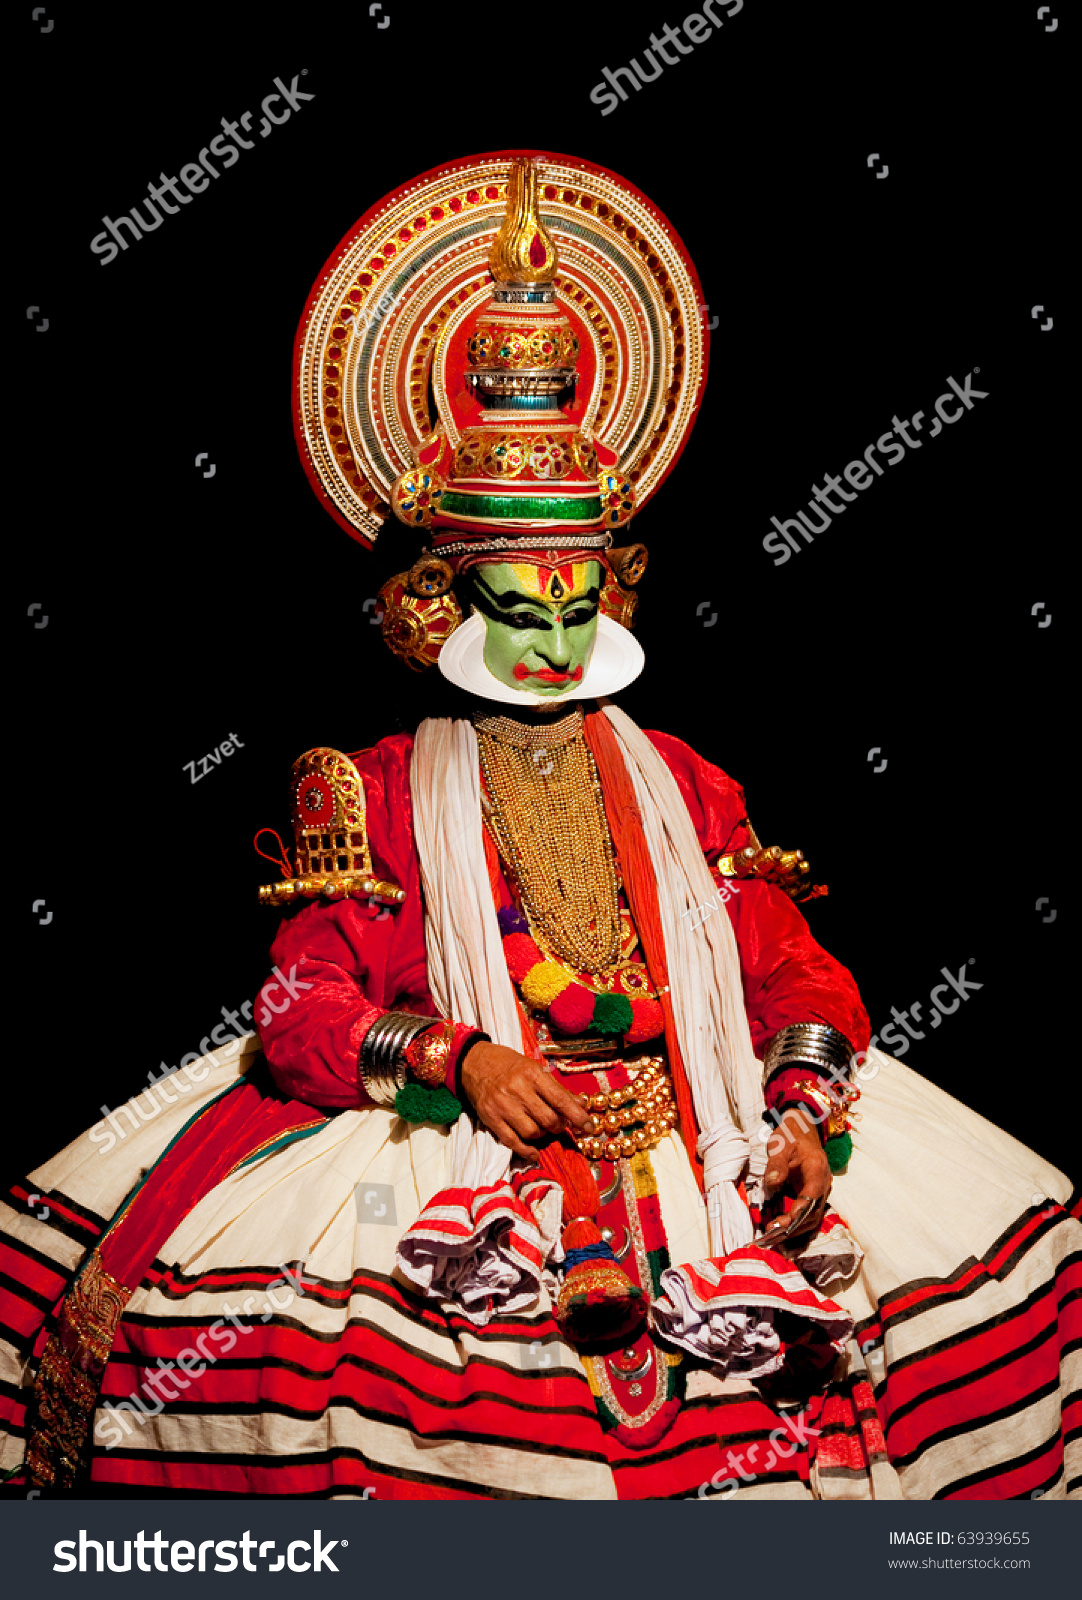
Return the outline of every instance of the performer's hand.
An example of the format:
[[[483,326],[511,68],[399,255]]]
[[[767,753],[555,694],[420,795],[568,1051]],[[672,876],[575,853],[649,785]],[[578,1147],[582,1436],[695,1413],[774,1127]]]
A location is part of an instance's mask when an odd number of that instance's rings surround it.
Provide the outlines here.
[[[534,1164],[539,1158],[528,1142],[562,1131],[566,1122],[581,1129],[590,1115],[580,1100],[564,1089],[542,1063],[529,1058],[512,1049],[480,1040],[469,1049],[461,1068],[461,1085],[478,1117],[502,1143]]]
[[[783,1186],[797,1195],[796,1204],[785,1216],[779,1218],[757,1242],[762,1248],[776,1248],[789,1243],[801,1235],[813,1233],[823,1219],[832,1183],[832,1173],[818,1134],[808,1118],[798,1111],[790,1110],[770,1138],[764,1188],[768,1198]]]

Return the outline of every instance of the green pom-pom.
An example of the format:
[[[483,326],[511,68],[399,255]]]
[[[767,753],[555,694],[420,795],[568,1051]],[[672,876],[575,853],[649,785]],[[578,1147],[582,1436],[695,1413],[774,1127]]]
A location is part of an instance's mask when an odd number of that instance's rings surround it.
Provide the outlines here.
[[[825,1150],[831,1172],[836,1173],[844,1172],[848,1165],[852,1154],[852,1140],[849,1132],[844,1132],[825,1141]]]
[[[595,1001],[592,1021],[590,1025],[591,1031],[606,1035],[622,1035],[631,1029],[633,1018],[631,1003],[626,996],[618,994],[599,994]]]
[[[440,1124],[449,1124],[455,1122],[462,1112],[461,1102],[445,1087],[430,1088],[419,1083],[409,1083],[397,1092],[394,1104],[398,1115],[410,1123],[429,1122]]]

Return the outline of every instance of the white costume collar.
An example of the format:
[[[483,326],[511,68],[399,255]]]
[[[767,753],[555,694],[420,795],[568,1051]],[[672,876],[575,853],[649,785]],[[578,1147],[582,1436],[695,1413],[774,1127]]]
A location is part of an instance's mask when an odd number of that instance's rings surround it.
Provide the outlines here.
[[[640,675],[645,663],[643,648],[628,630],[603,614],[598,614],[595,644],[581,681],[559,696],[544,696],[517,690],[504,684],[491,673],[484,661],[485,619],[476,613],[455,630],[440,651],[438,662],[441,673],[451,682],[476,697],[524,708],[554,708],[566,701],[581,699],[598,699],[614,695]]]

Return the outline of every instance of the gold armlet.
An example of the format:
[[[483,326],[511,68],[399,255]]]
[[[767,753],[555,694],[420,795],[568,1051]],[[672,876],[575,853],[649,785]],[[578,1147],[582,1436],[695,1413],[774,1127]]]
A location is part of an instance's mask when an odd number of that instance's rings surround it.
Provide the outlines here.
[[[406,899],[405,890],[374,875],[368,840],[364,784],[351,758],[329,747],[318,747],[304,753],[293,765],[291,776],[291,808],[294,837],[296,875],[259,888],[260,904],[280,905],[302,898],[365,898],[396,907]]]
[[[774,884],[796,902],[810,900],[827,895],[829,891],[827,885],[812,884],[810,865],[800,850],[784,851],[779,846],[761,847],[757,840],[740,851],[720,857],[717,863],[717,870],[722,877],[739,879],[757,878]]]

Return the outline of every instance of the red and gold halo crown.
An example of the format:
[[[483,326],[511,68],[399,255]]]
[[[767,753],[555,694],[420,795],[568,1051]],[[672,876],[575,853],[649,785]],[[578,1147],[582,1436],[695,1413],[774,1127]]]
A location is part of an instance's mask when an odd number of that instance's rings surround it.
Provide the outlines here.
[[[632,185],[603,167],[561,154],[533,151],[476,155],[429,171],[369,209],[328,260],[305,308],[295,346],[294,399],[298,444],[310,480],[338,523],[371,548],[388,513],[426,532],[432,551],[458,563],[505,552],[600,552],[659,486],[679,455],[698,409],[707,366],[708,336],[697,275],[680,240],[664,216]],[[436,592],[413,584],[414,595]]]

